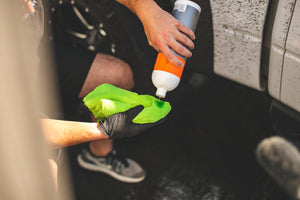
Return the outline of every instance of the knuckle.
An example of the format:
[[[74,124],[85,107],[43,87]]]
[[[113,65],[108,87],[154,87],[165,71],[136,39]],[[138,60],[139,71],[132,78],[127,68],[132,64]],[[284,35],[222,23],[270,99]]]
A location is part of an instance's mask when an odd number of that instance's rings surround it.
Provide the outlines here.
[[[191,52],[187,49],[184,47],[180,45],[177,49],[177,52],[182,55],[186,57],[190,57],[191,56]]]
[[[173,57],[173,53],[171,52],[166,52],[165,55],[170,61],[174,59]]]
[[[178,45],[177,50],[182,53],[186,53],[187,49],[186,51],[186,47],[185,49],[182,45]]]
[[[157,46],[161,46],[162,42],[162,40],[158,37],[157,36],[154,40],[154,42]]]
[[[169,40],[170,39],[170,35],[167,33],[163,33],[162,36],[164,40]]]
[[[192,42],[190,40],[187,36],[184,36],[183,39],[183,43],[189,46],[190,47]]]
[[[179,28],[181,24],[178,20],[174,20],[174,22],[173,23],[176,28]]]

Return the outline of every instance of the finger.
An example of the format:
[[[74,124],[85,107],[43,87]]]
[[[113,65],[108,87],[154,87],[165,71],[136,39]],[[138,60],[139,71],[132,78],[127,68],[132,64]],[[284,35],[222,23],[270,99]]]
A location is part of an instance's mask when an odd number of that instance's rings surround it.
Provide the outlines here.
[[[131,121],[145,108],[141,105],[137,105],[139,106],[136,106],[132,108],[125,112],[125,114],[126,112],[128,116],[128,120]]]
[[[185,47],[179,42],[174,39],[171,39],[169,42],[169,46],[177,53],[180,55],[188,58],[192,56],[192,52],[188,49]]]
[[[183,67],[184,65],[184,63],[176,56],[174,54],[167,45],[165,45],[160,48],[161,51],[165,56],[168,60],[169,61],[175,65],[179,67]]]
[[[194,44],[190,38],[181,32],[177,31],[178,32],[174,33],[175,39],[181,43],[182,44],[186,46],[191,49],[194,49]]]
[[[193,31],[186,26],[180,22],[179,22],[177,26],[178,30],[187,35],[193,40],[195,40],[195,35]]]

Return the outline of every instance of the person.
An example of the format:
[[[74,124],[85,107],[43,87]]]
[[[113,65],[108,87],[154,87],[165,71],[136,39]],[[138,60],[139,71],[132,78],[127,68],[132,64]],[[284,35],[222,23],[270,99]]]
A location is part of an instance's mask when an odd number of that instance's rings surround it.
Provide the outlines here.
[[[47,119],[42,120],[44,132],[49,143],[57,147],[63,147],[85,142],[90,142],[88,149],[83,149],[82,153],[78,156],[79,164],[87,169],[105,172],[121,181],[130,182],[137,182],[142,181],[145,177],[145,173],[141,166],[131,159],[125,158],[120,158],[118,154],[113,147],[113,137],[106,138],[111,134],[98,132],[99,129],[95,122],[89,125],[82,122],[77,122],[59,121]],[[73,109],[80,104],[80,100],[90,92],[97,86],[103,83],[109,83],[122,88],[129,90],[133,88],[134,82],[131,69],[127,63],[115,57],[99,53],[92,59],[90,54],[86,53],[87,59],[76,59],[85,55],[84,51],[78,50],[77,54],[71,54],[70,59],[61,59],[57,58],[58,65],[58,74],[60,83],[63,83],[60,88],[62,96],[68,96],[68,98],[63,98],[66,104],[74,105]],[[193,54],[189,51],[195,47],[192,40],[196,38],[192,31],[177,20],[169,13],[160,8],[154,0],[138,0],[134,1],[128,0],[115,0],[124,5],[137,15],[143,25],[149,44],[155,49],[162,52],[171,62],[178,66],[183,66],[183,64],[173,53],[171,49],[183,56],[189,57]],[[23,0],[28,7],[29,13],[25,16],[29,19],[39,16],[43,16],[43,9],[41,0]],[[63,55],[58,52],[60,48],[56,48],[56,56]],[[137,111],[130,111],[124,115],[131,115]],[[74,67],[74,63],[87,67]],[[71,61],[71,63],[63,63],[67,60]],[[80,127],[80,131],[76,131],[76,127]],[[129,127],[123,126],[122,129],[126,129]],[[121,117],[125,113],[120,113]],[[115,119],[120,119],[116,116]],[[88,63],[81,63],[83,61]],[[96,140],[92,142],[89,141]]]
[[[162,122],[163,119],[155,123],[143,124],[136,124],[132,122],[134,118],[143,108],[143,106],[137,106],[124,112],[112,115],[100,122],[87,122],[71,121],[56,119],[52,119],[45,117],[45,113],[42,113],[41,122],[42,129],[46,140],[52,149],[59,149],[58,154],[48,159],[55,185],[57,188],[57,183],[58,161],[61,154],[61,148],[72,146],[74,145],[92,141],[106,140],[116,138],[120,139],[120,138],[136,136],[145,130]],[[24,36],[32,46],[28,49],[32,49],[33,53],[29,53],[28,62],[32,64],[33,71],[38,71],[38,63],[37,50],[43,34],[44,15],[42,2],[38,0],[29,1],[25,0],[20,1],[21,8],[19,13],[22,13],[19,17],[24,22],[26,29],[24,29]],[[33,73],[32,76],[35,83],[39,81],[44,81],[39,79],[38,73]],[[88,93],[89,89],[84,92]],[[43,85],[43,82],[39,83]]]
[[[63,104],[65,109],[65,113],[70,113],[74,112],[80,103],[80,99],[84,97],[98,86],[104,83],[108,83],[127,90],[131,90],[134,86],[133,72],[128,64],[116,57],[101,53],[96,54],[77,48],[67,46],[62,44],[58,44],[55,51],[58,69],[59,82]],[[171,49],[186,57],[190,57],[192,54],[190,49],[194,49],[194,44],[192,40],[196,38],[192,31],[177,20],[169,13],[160,8],[154,0],[139,0],[135,1],[127,0],[115,0],[125,6],[138,16],[143,25],[149,44],[155,49],[162,52],[171,62],[180,67],[184,65],[181,60],[176,57]],[[82,167],[88,170],[103,172],[111,176],[120,181],[134,183],[142,181],[146,174],[143,168],[136,162],[129,158],[124,158],[114,147],[113,140],[97,140],[89,143],[77,157],[78,164]]]

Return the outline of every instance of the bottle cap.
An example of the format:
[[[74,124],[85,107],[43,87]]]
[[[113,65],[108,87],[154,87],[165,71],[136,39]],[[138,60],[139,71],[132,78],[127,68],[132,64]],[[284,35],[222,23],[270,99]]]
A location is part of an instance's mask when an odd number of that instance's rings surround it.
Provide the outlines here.
[[[165,98],[167,90],[163,88],[157,88],[156,95],[157,96],[161,98]]]

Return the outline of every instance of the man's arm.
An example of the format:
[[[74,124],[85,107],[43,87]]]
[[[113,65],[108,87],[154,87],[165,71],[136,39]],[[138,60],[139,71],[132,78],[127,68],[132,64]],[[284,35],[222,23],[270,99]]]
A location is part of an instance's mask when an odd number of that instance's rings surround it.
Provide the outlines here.
[[[50,145],[51,147],[56,148],[61,148],[74,145],[91,141],[99,140],[104,139],[110,138],[102,132],[97,126],[97,123],[85,122],[66,121],[62,120],[46,119],[41,119],[42,127],[46,140]]]
[[[176,52],[184,57],[188,57],[192,56],[191,51],[183,46],[184,45],[191,49],[195,48],[194,47],[194,43],[191,41],[195,39],[195,33],[187,27],[177,20],[169,13],[165,11],[158,6],[154,0],[115,0],[124,5],[137,15],[143,24],[145,33],[147,37],[149,45],[150,45],[158,51],[160,51],[166,56],[169,61],[178,66],[183,66],[183,63],[174,55],[170,49],[171,48]]]
[[[69,121],[49,119],[41,119],[42,126],[45,137],[50,146],[54,148],[60,148],[74,145],[91,141],[106,139],[119,139],[127,137],[132,137],[140,134],[146,130],[159,124],[166,120],[166,117],[162,119],[152,123],[139,124],[131,121],[145,108],[140,105],[123,112],[117,113],[112,115],[97,123],[85,122]]]

